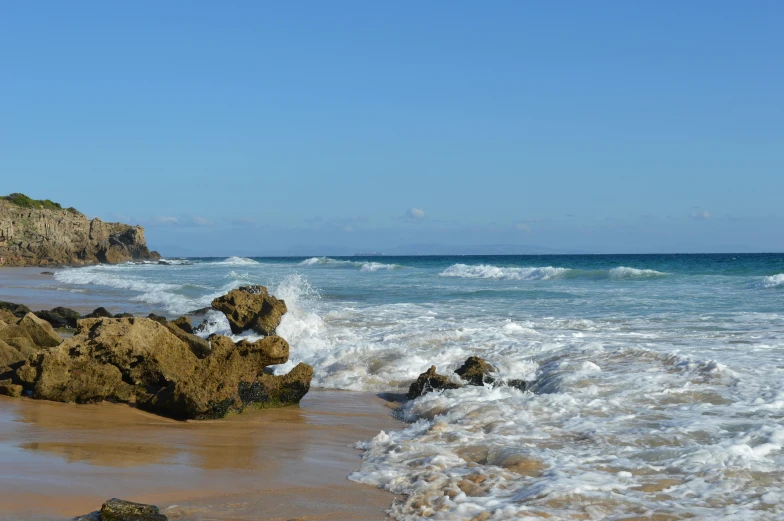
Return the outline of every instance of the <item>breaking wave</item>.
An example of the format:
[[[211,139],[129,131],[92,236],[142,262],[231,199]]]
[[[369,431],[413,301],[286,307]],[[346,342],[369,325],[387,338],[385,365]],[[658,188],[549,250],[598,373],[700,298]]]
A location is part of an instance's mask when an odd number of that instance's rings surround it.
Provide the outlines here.
[[[218,264],[229,265],[252,265],[261,264],[256,261],[252,259],[243,257],[232,256],[222,261],[219,261]]]
[[[655,278],[669,275],[665,273],[649,269],[639,269],[622,266],[607,270],[582,270],[558,267],[501,267],[490,265],[477,265],[455,264],[442,271],[441,276],[480,279],[511,280],[545,280],[557,278],[577,278],[581,277],[599,279],[626,279]]]
[[[444,270],[440,275],[447,277],[453,277],[483,279],[512,280],[545,280],[556,277],[562,276],[573,270],[567,268],[545,267],[498,267],[490,265],[477,265],[473,266],[462,264],[455,264]]]
[[[760,281],[756,283],[756,287],[763,289],[784,288],[784,273],[774,275],[765,277]]]
[[[400,269],[402,266],[395,264],[386,264],[377,262],[359,261],[342,260],[325,257],[312,257],[299,263],[300,266],[323,266],[339,268],[359,269],[360,271],[371,272],[386,270]]]

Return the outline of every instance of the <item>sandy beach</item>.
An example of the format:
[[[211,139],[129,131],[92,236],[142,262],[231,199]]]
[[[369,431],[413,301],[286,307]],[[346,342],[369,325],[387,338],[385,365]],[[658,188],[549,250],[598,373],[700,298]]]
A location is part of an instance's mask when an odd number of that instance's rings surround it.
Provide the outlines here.
[[[399,427],[384,401],[370,393],[313,390],[298,407],[249,412],[224,420],[188,422],[170,420],[119,404],[77,405],[0,397],[0,520],[58,520],[96,510],[108,498],[115,497],[158,505],[170,519],[253,520],[317,519],[322,520],[380,520],[395,497],[376,488],[347,481],[346,476],[359,466],[360,452],[350,446],[356,441],[373,437],[379,430]]]

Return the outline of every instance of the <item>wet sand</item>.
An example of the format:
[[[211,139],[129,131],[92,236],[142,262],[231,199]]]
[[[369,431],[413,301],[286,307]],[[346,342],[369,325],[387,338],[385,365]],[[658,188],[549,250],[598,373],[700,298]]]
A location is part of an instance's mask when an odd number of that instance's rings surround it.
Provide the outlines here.
[[[98,509],[104,500],[113,497],[159,505],[170,519],[210,520],[382,520],[394,497],[386,492],[346,480],[346,476],[360,466],[360,452],[350,446],[356,441],[373,438],[380,430],[399,428],[402,424],[393,418],[384,401],[371,393],[311,390],[299,407],[247,412],[221,421],[179,422],[152,415],[125,405],[112,404],[78,405],[0,397],[0,520],[45,520],[66,519]]]

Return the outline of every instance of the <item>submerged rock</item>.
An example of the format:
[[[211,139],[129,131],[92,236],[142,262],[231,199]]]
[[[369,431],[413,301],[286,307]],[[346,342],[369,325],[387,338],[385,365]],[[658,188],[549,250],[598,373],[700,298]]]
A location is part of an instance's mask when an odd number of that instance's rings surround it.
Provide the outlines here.
[[[285,302],[270,295],[265,287],[255,285],[241,287],[213,300],[212,307],[224,313],[229,321],[232,332],[238,334],[246,330],[251,329],[260,334],[268,336],[274,334],[276,328],[280,323],[282,316],[287,310]]]
[[[411,384],[407,396],[411,400],[435,390],[454,389],[459,388],[460,385],[450,381],[448,377],[441,375],[436,372],[436,366],[431,366],[428,370],[420,375],[415,382]]]
[[[490,372],[495,372],[495,368],[480,357],[472,356],[466,360],[462,366],[454,372],[470,385],[479,386],[489,383],[491,384],[495,381],[494,377],[490,376]]]
[[[88,314],[83,317],[88,319],[93,318],[112,318],[115,316],[103,307],[99,307],[89,314]]]
[[[114,498],[104,503],[100,510],[86,515],[77,517],[72,521],[166,521],[169,519],[165,515],[161,514],[158,506],[130,502]]]

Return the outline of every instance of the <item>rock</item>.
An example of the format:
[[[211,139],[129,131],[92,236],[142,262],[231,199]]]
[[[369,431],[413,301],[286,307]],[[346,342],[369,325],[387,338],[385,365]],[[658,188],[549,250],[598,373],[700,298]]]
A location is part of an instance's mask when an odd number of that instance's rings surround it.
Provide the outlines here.
[[[267,337],[253,342],[241,341],[235,345],[228,337],[213,334],[210,338],[212,345],[212,353],[200,362],[199,368],[188,378],[162,390],[149,401],[139,403],[140,408],[175,418],[207,419],[224,417],[230,414],[237,413],[249,407],[260,408],[276,407],[298,403],[308,391],[313,369],[305,364],[299,364],[288,374],[280,376],[264,374],[263,370],[267,365],[283,363],[288,360],[289,347],[286,341],[277,336]]]
[[[115,314],[113,318],[132,318],[135,316],[131,313],[126,313]]]
[[[193,334],[193,329],[191,321],[188,316],[183,316],[175,320],[168,322],[171,324],[190,334]]]
[[[471,356],[466,360],[462,366],[454,372],[470,385],[477,386],[482,386],[486,382],[492,384],[495,380],[489,373],[497,371],[494,367],[481,358],[475,356]]]
[[[213,308],[211,307],[203,307],[205,308],[201,308],[194,310],[192,310],[186,313],[187,316],[194,316],[205,315],[209,312],[213,310]]]
[[[6,311],[12,314],[18,318],[20,318],[30,312],[30,309],[26,306],[21,304],[17,304],[3,301],[0,301],[0,310]]]
[[[449,381],[448,377],[436,373],[436,366],[432,366],[427,371],[421,374],[415,382],[411,384],[407,397],[410,399],[414,399],[427,393],[435,390],[454,389],[459,388],[461,385]]]
[[[33,200],[19,193],[0,198],[0,256],[6,266],[50,266],[68,264],[94,264],[100,262],[116,263],[137,260],[158,260],[161,256],[147,248],[143,227],[131,226],[120,223],[105,223],[98,219],[88,220],[83,214],[72,208],[65,209],[58,204],[47,200],[41,201]]]
[[[11,379],[9,379],[0,381],[0,395],[5,395],[11,397],[21,397],[23,392],[23,387],[20,385],[14,384]]]
[[[177,337],[188,345],[192,353],[199,358],[203,358],[210,354],[212,350],[209,341],[202,338],[186,331],[176,325],[172,322],[168,322],[163,324]]]
[[[44,271],[39,274],[43,275],[52,276],[54,275],[54,272],[48,271]]]
[[[43,320],[32,313],[28,313],[16,324],[26,331],[35,344],[40,347],[54,347],[60,344],[64,340],[54,330],[51,325],[47,321]]]
[[[77,320],[81,319],[81,314],[71,309],[63,307],[57,307],[50,310],[44,310],[35,312],[36,316],[50,323],[55,328],[75,328]]]
[[[162,325],[164,325],[167,323],[167,319],[163,316],[157,315],[153,313],[151,313],[146,317]]]
[[[114,318],[114,315],[107,310],[103,307],[98,307],[91,313],[86,315],[82,318],[88,319],[103,318]]]
[[[4,309],[0,309],[0,321],[6,324],[15,324],[20,317],[18,317],[12,313]]]
[[[166,521],[169,519],[165,515],[161,514],[159,508],[153,505],[140,504],[114,498],[104,503],[100,510],[86,515],[77,517],[72,521]]]
[[[213,300],[212,307],[224,313],[229,321],[232,332],[238,334],[247,329],[251,329],[260,334],[268,336],[274,334],[276,328],[279,324],[283,315],[287,310],[285,302],[270,295],[264,286],[245,286],[234,290],[225,295]]]
[[[15,376],[37,398],[66,402],[87,403],[100,401],[135,402],[138,407],[155,413],[181,419],[197,419],[216,418],[239,412],[249,407],[266,408],[298,403],[309,389],[313,369],[305,364],[298,364],[288,375],[276,376],[263,373],[266,366],[287,362],[289,354],[289,344],[278,336],[265,337],[254,342],[241,341],[236,344],[229,338],[213,334],[209,342],[189,334],[173,324],[162,325],[148,318],[80,319],[75,335],[54,348],[37,352],[16,369]],[[197,340],[206,344],[209,350],[200,358],[193,353],[203,349]]]
[[[520,379],[513,379],[505,382],[508,387],[513,387],[518,389],[521,391],[528,391],[532,389],[536,381],[528,381]]]

